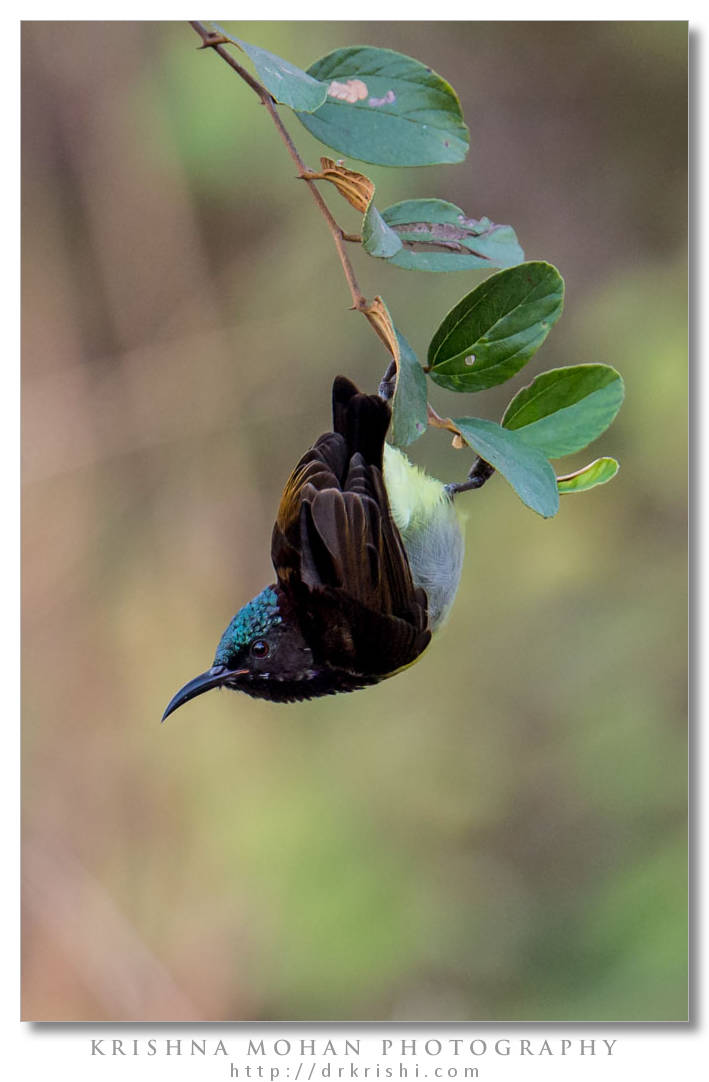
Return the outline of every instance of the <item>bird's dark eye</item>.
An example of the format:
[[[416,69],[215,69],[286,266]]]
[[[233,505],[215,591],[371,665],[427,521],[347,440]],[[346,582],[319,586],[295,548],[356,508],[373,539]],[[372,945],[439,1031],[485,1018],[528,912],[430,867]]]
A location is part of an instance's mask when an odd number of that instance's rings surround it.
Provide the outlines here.
[[[257,658],[264,658],[268,656],[270,648],[268,644],[265,640],[259,639],[252,642],[250,650],[252,655]]]

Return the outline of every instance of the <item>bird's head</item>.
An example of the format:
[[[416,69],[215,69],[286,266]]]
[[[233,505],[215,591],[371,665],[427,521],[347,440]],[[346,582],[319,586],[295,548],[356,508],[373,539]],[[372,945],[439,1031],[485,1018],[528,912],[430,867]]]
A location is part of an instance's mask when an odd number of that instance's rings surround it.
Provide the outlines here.
[[[189,700],[215,687],[225,687],[244,692],[252,696],[277,701],[290,701],[311,697],[320,674],[314,663],[312,653],[281,591],[275,586],[269,586],[245,605],[234,617],[221,637],[212,667],[189,682],[173,697],[163,715],[163,719]]]

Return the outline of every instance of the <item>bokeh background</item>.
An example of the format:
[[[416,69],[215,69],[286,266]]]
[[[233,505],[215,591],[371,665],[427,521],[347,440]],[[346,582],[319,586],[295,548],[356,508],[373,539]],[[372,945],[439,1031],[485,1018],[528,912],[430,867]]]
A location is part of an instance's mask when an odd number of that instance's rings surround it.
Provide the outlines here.
[[[161,727],[161,711],[177,687],[210,664],[218,637],[236,609],[272,578],[268,539],[281,488],[296,458],[328,424],[329,382],[339,371],[374,389],[386,363],[385,351],[351,303],[329,236],[263,109],[218,56],[196,51],[197,37],[185,23],[34,23],[23,25],[24,1019],[654,1020],[687,1018],[686,871],[686,174],[687,28],[685,23],[228,23],[241,37],[305,65],[332,48],[358,42],[394,48],[424,60],[457,87],[472,137],[469,159],[459,166],[403,170],[369,167],[383,206],[405,197],[435,195],[515,227],[528,257],[555,262],[567,279],[566,313],[534,360],[513,382],[468,402],[433,387],[436,407],[497,418],[509,397],[538,371],[566,363],[611,362],[627,380],[627,401],[614,427],[562,473],[606,452],[621,459],[621,474],[603,489],[563,499],[559,517],[546,523],[524,508],[501,478],[468,497],[468,552],[461,592],[449,624],[417,667],[373,690],[286,707],[215,692],[190,703]],[[352,252],[365,294],[381,293],[420,357],[444,313],[481,279],[476,274],[424,275],[400,271]],[[468,463],[442,433],[430,432],[412,455],[445,480],[463,477]],[[283,109],[297,146],[311,166],[325,150]],[[345,228],[357,229],[357,215],[325,192]]]

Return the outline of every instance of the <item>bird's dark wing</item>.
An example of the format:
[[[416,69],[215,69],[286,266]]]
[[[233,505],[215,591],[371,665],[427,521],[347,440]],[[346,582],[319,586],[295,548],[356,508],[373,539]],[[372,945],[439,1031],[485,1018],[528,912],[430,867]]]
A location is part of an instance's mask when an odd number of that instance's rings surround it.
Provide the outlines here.
[[[280,585],[290,598],[314,654],[331,666],[356,672],[386,675],[412,662],[429,642],[426,593],[414,587],[404,547],[391,515],[381,469],[383,445],[389,421],[389,407],[381,398],[360,394],[349,381],[339,378],[333,387],[333,414],[335,431],[322,436],[302,458],[286,483],[273,533],[272,556]]]

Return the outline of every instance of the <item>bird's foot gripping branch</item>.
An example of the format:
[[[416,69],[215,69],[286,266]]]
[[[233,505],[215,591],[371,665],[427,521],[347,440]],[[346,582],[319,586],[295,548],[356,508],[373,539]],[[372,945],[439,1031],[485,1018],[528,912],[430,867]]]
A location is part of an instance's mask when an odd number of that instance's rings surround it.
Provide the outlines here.
[[[428,397],[435,386],[463,394],[480,393],[514,378],[534,356],[563,312],[564,281],[556,268],[543,260],[527,261],[513,228],[436,197],[407,199],[379,210],[373,180],[341,161],[322,156],[319,170],[307,168],[277,109],[285,105],[309,132],[334,151],[361,162],[394,167],[458,163],[468,154],[469,136],[457,94],[443,78],[420,61],[390,50],[363,46],[339,48],[303,69],[212,24],[191,22],[204,50],[216,52],[261,100],[327,226],[336,249],[355,311],[363,314],[388,351],[389,361],[377,395],[363,395],[347,380],[337,379],[333,389],[333,426],[300,461],[284,490],[274,533],[272,554],[278,580],[237,614],[222,638],[213,667],[184,687],[171,701],[164,716],[209,687],[227,686],[270,699],[289,701],[363,687],[402,670],[418,658],[451,605],[461,571],[463,542],[453,497],[480,487],[495,473],[501,474],[527,506],[547,519],[557,514],[560,494],[584,492],[613,478],[619,465],[604,456],[573,472],[557,475],[551,461],[581,451],[608,428],[623,401],[623,381],[614,367],[591,363],[552,369],[539,374],[512,397],[499,420],[479,416],[441,417]],[[432,333],[423,366],[380,295],[369,301],[361,290],[347,249],[354,244],[370,257],[408,271],[489,273],[458,300]],[[442,485],[411,465],[402,451],[431,426],[451,433],[454,446],[473,450],[475,457],[466,479]],[[359,214],[359,228],[345,232],[327,204],[318,185],[329,186]]]

